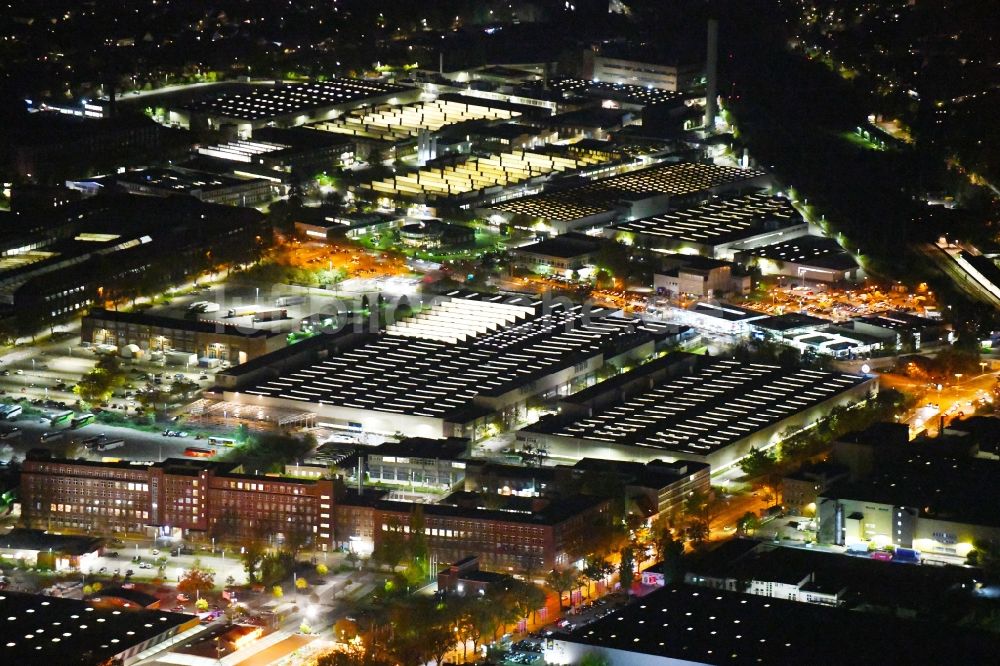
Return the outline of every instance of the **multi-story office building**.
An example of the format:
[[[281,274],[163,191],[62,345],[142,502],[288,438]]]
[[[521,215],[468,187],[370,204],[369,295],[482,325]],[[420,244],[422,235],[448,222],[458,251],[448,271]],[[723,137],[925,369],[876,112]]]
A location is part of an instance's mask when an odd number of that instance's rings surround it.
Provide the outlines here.
[[[437,440],[422,438],[409,438],[398,442],[387,442],[362,454],[368,459],[365,466],[370,482],[412,486],[429,486],[439,488],[451,488],[464,479],[466,462],[458,458],[468,450],[468,441],[459,439]]]
[[[599,82],[655,88],[670,91],[681,91],[691,89],[701,78],[704,72],[702,63],[656,62],[631,58],[624,54],[620,57],[610,54],[599,54],[592,51],[584,51],[584,78]]]
[[[60,527],[101,532],[126,532],[180,536],[213,535],[220,539],[261,538],[279,542],[289,539],[313,542],[320,548],[328,548],[333,531],[334,480],[328,479],[305,479],[240,474],[234,464],[170,459],[160,463],[109,463],[58,459],[30,458],[24,462],[21,481],[22,513],[26,522],[33,526]]]
[[[160,463],[101,462],[31,457],[24,462],[21,481],[22,515],[27,526],[87,531],[95,534],[132,533],[237,542],[255,538],[278,544],[293,541],[324,549],[346,547],[363,554],[370,554],[392,529],[409,535],[419,513],[423,514],[424,533],[432,556],[440,562],[454,561],[477,554],[486,568],[503,571],[541,571],[570,564],[586,554],[592,526],[610,509],[608,500],[577,495],[556,500],[513,498],[504,508],[485,508],[481,496],[460,492],[437,504],[420,505],[343,492],[341,484],[333,479],[307,479],[243,474],[235,464],[170,458]]]
[[[575,496],[553,501],[534,501],[501,509],[485,508],[472,494],[458,493],[461,497],[453,503],[418,505],[402,502],[373,499],[349,493],[339,504],[338,517],[352,515],[351,522],[337,522],[337,545],[352,548],[359,552],[372,552],[389,532],[396,531],[409,535],[418,512],[422,513],[425,538],[431,555],[441,562],[451,562],[476,554],[485,568],[496,571],[546,571],[558,566],[568,566],[588,553],[592,527],[609,511],[610,501],[593,497]]]
[[[0,258],[0,302],[12,303],[19,313],[35,313],[45,321],[77,312],[84,308],[137,295],[145,285],[154,286],[180,281],[221,262],[244,263],[269,242],[263,215],[254,210],[206,204],[184,196],[159,199],[118,194],[106,194],[52,210],[24,221],[30,229],[40,228],[41,239],[14,257]]]

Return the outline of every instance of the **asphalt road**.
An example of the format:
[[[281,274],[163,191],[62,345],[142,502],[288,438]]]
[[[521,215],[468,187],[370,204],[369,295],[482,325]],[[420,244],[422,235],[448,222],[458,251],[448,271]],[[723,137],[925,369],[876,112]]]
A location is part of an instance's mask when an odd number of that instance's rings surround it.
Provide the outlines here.
[[[46,423],[40,423],[38,418],[22,417],[15,421],[4,424],[21,428],[23,435],[16,439],[0,439],[0,447],[5,444],[10,446],[15,457],[22,458],[29,450],[40,446],[51,450],[55,456],[65,456],[68,452],[75,458],[82,457],[89,460],[99,460],[104,457],[111,457],[139,461],[160,461],[168,457],[183,457],[185,448],[192,446],[210,448],[205,440],[196,440],[192,437],[183,438],[166,437],[159,433],[146,432],[128,428],[95,423],[73,431],[66,426],[54,429]],[[125,446],[101,452],[79,451],[72,443],[104,433],[111,439],[125,439]],[[39,439],[42,434],[57,429],[67,432],[62,440],[40,444]]]

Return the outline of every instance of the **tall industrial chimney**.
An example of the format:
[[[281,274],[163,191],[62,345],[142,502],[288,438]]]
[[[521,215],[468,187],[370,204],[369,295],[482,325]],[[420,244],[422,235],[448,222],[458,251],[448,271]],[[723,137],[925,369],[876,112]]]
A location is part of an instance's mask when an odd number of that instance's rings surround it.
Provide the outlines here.
[[[708,20],[707,37],[706,70],[706,103],[704,123],[707,131],[713,131],[717,109],[717,70],[718,48],[718,20],[713,18]]]

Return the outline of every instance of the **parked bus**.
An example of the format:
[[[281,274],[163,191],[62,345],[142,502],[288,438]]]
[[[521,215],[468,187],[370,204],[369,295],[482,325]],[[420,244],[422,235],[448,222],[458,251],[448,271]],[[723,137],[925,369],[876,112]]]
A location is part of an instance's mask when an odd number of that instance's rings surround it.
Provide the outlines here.
[[[88,449],[96,449],[99,443],[107,439],[107,435],[101,434],[99,435],[87,438],[82,441],[83,446]]]
[[[40,440],[41,443],[46,443],[61,440],[64,436],[64,431],[55,431],[53,432],[46,432],[41,435]]]
[[[219,446],[232,447],[236,445],[236,441],[231,438],[215,437],[213,436],[208,438],[208,444],[214,446]]]
[[[104,451],[122,447],[125,445],[125,441],[122,439],[110,439],[97,443],[96,448],[97,451]]]
[[[74,429],[80,428],[94,422],[96,418],[94,414],[90,413],[85,413],[73,418],[70,423],[70,427]]]
[[[13,420],[22,414],[23,410],[22,406],[18,404],[8,404],[0,406],[0,419]]]
[[[73,418],[74,412],[70,410],[49,415],[48,419],[53,426],[68,422]]]
[[[214,451],[208,449],[196,447],[187,447],[184,452],[184,456],[199,458],[207,458],[215,455]]]

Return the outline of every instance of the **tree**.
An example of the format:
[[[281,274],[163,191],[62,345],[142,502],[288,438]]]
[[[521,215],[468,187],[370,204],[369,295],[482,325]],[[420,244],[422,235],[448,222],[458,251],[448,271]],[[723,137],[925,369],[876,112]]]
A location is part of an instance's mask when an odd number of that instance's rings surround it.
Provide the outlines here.
[[[686,528],[686,536],[694,545],[699,546],[706,542],[710,534],[710,527],[708,522],[704,520],[695,520]]]
[[[514,616],[501,615],[502,621],[515,621],[528,617],[546,605],[546,596],[544,590],[534,583],[524,580],[509,578],[499,594],[499,606],[504,607],[506,602],[514,612]]]
[[[636,569],[635,551],[631,546],[627,546],[620,551],[621,558],[619,566],[619,577],[621,586],[624,591],[630,590],[635,577]]]
[[[263,556],[260,565],[260,580],[265,585],[273,585],[290,576],[295,566],[295,557],[290,551],[284,550],[268,553]]]
[[[308,581],[302,577],[298,577],[295,582],[295,586],[297,591],[301,592],[305,590],[309,587]]]
[[[596,584],[607,580],[614,571],[614,566],[603,558],[597,555],[591,555],[586,558],[583,573],[585,577]]]
[[[591,652],[584,655],[583,656],[578,663],[578,666],[610,666],[610,663],[606,657],[595,652]]]
[[[347,651],[336,650],[320,656],[316,660],[316,666],[395,666],[395,661],[375,654],[361,646],[361,647]]]
[[[747,511],[737,520],[736,527],[737,534],[742,535],[746,535],[751,534],[760,527],[760,521],[757,515],[751,511]]]
[[[110,398],[116,388],[122,387],[126,383],[127,375],[119,359],[111,355],[102,355],[92,370],[83,376],[74,389],[81,399],[90,403],[99,403],[104,402]]]
[[[316,565],[316,571],[317,575],[324,576],[328,574],[329,568],[324,563],[320,563]]]
[[[196,558],[191,567],[182,577],[177,587],[179,591],[189,595],[199,595],[214,589],[214,572],[209,569],[202,567],[200,560]]]
[[[247,576],[248,583],[252,584],[258,582],[258,567],[260,566],[265,554],[265,550],[264,543],[260,540],[255,538],[246,541],[242,544],[240,558]]]
[[[407,553],[406,541],[399,521],[392,518],[387,525],[388,529],[381,532],[376,542],[372,556],[375,561],[392,569],[399,565]]]
[[[668,530],[664,529],[657,538],[656,545],[658,556],[662,564],[662,569],[666,583],[682,579],[683,567],[684,545],[682,541],[674,538],[673,534]]]
[[[572,567],[564,570],[554,569],[547,574],[545,580],[545,584],[558,595],[559,607],[561,611],[563,607],[563,594],[573,589],[577,585],[579,578],[579,571]]]
[[[759,449],[752,446],[747,454],[739,463],[740,468],[747,476],[752,478],[764,475],[772,471],[777,461],[774,452],[770,450]]]
[[[203,612],[208,610],[209,606],[209,601],[205,598],[198,598],[195,604],[196,609]]]
[[[284,596],[284,592],[281,585],[274,585],[272,588],[272,594],[276,599],[280,599]]]
[[[423,508],[420,504],[416,504],[411,512],[409,524],[410,530],[407,548],[411,561],[412,570],[410,576],[414,582],[427,578],[429,562],[429,555],[425,532],[425,521]]]

